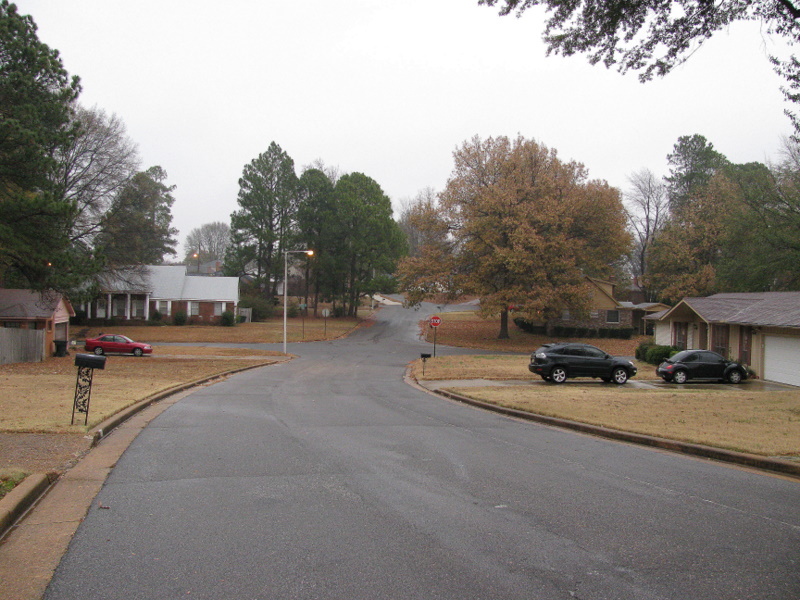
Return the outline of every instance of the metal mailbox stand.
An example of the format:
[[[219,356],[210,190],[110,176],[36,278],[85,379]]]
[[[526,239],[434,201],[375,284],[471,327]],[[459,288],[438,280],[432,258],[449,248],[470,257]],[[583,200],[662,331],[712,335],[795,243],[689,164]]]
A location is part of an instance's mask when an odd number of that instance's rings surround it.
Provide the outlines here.
[[[75,358],[75,364],[78,368],[74,401],[73,406],[71,424],[74,424],[75,413],[85,413],[85,420],[84,425],[88,425],[88,418],[93,372],[95,368],[104,369],[106,360],[105,356],[78,354]]]

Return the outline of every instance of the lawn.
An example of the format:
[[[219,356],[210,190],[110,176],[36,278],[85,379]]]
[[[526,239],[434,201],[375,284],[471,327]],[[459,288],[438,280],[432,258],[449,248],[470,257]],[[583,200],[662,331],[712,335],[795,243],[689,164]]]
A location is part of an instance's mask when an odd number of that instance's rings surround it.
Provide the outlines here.
[[[82,328],[78,326],[71,326],[72,337],[80,343],[87,337],[94,337],[102,333],[119,333],[138,341],[154,344],[166,342],[201,343],[278,343],[283,341],[283,319],[277,317],[264,322],[238,324],[232,327],[205,325],[189,325],[179,326],[157,325],[131,326],[118,324],[113,326]],[[287,342],[316,341],[337,338],[347,334],[364,321],[353,318],[331,318],[296,317],[287,320]]]
[[[453,387],[448,390],[482,401],[525,411],[638,433],[763,455],[800,459],[800,390],[765,391],[745,383],[739,386],[705,386],[700,390],[694,386],[646,389],[602,383],[588,379],[571,380],[561,386],[547,384],[527,370],[530,353],[542,344],[556,340],[522,332],[511,323],[509,340],[498,340],[499,319],[481,320],[474,312],[442,313],[442,322],[436,333],[437,343],[462,347],[500,350],[517,354],[454,356],[441,356],[425,360],[424,369],[421,359],[412,362],[412,372],[417,379],[434,380],[480,379],[493,381],[520,380],[527,383],[520,385],[476,387]],[[626,340],[589,338],[575,341],[590,343],[612,354],[632,357],[641,338]],[[654,366],[634,360],[639,372],[632,381],[657,380]],[[419,325],[427,332],[427,339],[433,342],[433,330],[423,322]]]

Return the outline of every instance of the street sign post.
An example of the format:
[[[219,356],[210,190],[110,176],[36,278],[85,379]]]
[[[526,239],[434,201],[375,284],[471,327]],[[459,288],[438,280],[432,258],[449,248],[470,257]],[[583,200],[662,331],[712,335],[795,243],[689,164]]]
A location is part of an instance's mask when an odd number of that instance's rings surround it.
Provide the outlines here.
[[[436,357],[436,340],[438,327],[442,324],[442,318],[437,315],[432,315],[429,320],[430,326],[433,327],[434,334],[434,338],[433,357]]]

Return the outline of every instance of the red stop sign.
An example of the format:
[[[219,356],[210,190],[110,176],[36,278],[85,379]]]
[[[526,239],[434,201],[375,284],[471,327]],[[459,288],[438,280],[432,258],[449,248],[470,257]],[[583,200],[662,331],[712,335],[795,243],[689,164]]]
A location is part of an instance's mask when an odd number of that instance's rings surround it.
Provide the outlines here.
[[[433,327],[437,327],[441,324],[442,320],[441,317],[435,315],[430,317],[430,325]]]

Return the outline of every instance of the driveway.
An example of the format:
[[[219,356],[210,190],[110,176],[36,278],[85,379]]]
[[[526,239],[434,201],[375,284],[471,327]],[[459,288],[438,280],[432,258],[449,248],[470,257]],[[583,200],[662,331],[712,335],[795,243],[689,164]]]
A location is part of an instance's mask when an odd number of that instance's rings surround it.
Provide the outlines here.
[[[47,600],[156,598],[247,599],[566,599],[667,600],[785,599],[800,597],[800,484],[796,481],[520,421],[446,400],[403,383],[404,366],[431,347],[418,339],[417,323],[433,306],[417,311],[392,306],[379,311],[375,324],[344,340],[289,346],[300,357],[286,364],[250,371],[186,395],[147,426],[118,461],[73,540],[46,593]],[[470,352],[438,346],[437,353]]]

